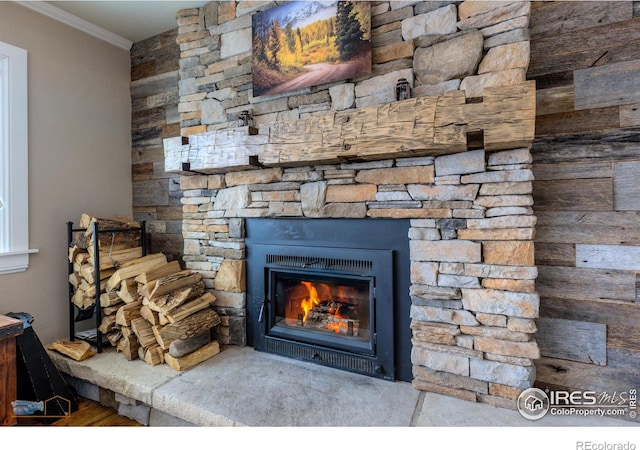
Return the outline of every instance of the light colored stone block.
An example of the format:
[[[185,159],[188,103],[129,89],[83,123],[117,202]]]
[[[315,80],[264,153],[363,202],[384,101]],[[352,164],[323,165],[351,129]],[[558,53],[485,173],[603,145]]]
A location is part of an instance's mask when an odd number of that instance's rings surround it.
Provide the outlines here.
[[[251,28],[246,28],[244,29],[234,30],[221,36],[221,51],[220,56],[224,59],[232,56],[251,51],[252,45],[252,33]]]
[[[410,267],[410,273],[411,282],[417,284],[423,284],[436,285],[437,283],[438,264],[430,262],[427,263],[423,262],[418,262],[412,261]]]
[[[229,187],[247,184],[258,184],[276,182],[282,181],[283,173],[283,168],[269,168],[271,169],[254,170],[235,172],[230,172],[225,175],[225,184]]]
[[[535,379],[535,366],[531,366],[527,367],[492,361],[471,359],[470,363],[470,376],[478,380],[486,381],[524,389],[531,387]]]
[[[246,264],[245,260],[239,260],[225,259],[220,266],[215,278],[215,282],[214,286],[216,290],[219,290],[233,292],[242,292],[246,291]]]
[[[476,242],[455,240],[431,241],[420,241],[412,240],[410,243],[410,249],[411,259],[415,261],[432,261],[455,262],[467,262],[472,263],[481,261],[481,244]]]
[[[409,193],[414,200],[435,200],[442,201],[465,200],[475,200],[479,188],[478,184],[458,185],[429,186],[420,184],[422,185],[409,185],[407,188]]]
[[[530,293],[511,292],[485,289],[462,289],[462,299],[465,310],[527,318],[537,318],[539,314],[539,306],[540,300],[538,294]]]
[[[435,160],[435,170],[436,176],[468,174],[485,171],[485,150],[475,150],[437,157]]]
[[[219,190],[214,203],[214,209],[219,210],[233,210],[242,208],[246,208],[249,204],[250,200],[249,190],[247,185],[240,185],[238,186],[232,187]]]
[[[478,67],[478,74],[500,71],[510,69],[527,69],[529,65],[529,57],[530,53],[529,44],[529,40],[525,41],[512,43],[491,48],[480,63]]]
[[[422,84],[426,85],[435,84],[451,80],[462,79],[476,73],[476,67],[481,61],[483,50],[483,35],[476,30],[427,47],[416,48],[413,65],[416,79]]]
[[[358,184],[356,185],[332,185],[328,186],[326,196],[326,202],[329,203],[342,202],[349,203],[358,202],[375,201],[376,199],[377,186],[373,184]]]
[[[489,241],[483,243],[483,261],[488,264],[503,265],[528,266],[535,266],[534,245],[532,241]]]
[[[423,183],[432,183],[434,180],[434,166],[419,166],[417,167],[402,167],[379,169],[362,170],[357,175],[355,180],[359,183],[386,184],[400,184]]]
[[[422,306],[412,305],[411,308],[410,317],[414,320],[426,322],[436,322],[460,325],[466,325],[473,326],[478,325],[478,323],[474,316],[468,311],[434,307],[428,306]]]
[[[469,358],[467,357],[451,354],[441,353],[418,346],[414,345],[411,352],[411,360],[413,364],[423,366],[436,371],[445,372],[465,376],[469,376]]]
[[[418,15],[402,20],[401,25],[403,39],[406,41],[411,40],[424,35],[437,35],[452,34],[457,31],[457,7],[452,4],[424,14]]]
[[[355,83],[344,83],[329,88],[329,92],[331,100],[331,109],[337,111],[348,109],[354,106],[355,98]]]

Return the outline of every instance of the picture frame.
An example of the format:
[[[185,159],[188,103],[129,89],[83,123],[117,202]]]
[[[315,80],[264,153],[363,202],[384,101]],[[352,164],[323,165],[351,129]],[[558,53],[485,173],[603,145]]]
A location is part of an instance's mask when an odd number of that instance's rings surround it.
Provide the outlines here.
[[[256,13],[252,17],[252,60],[253,96],[272,95],[357,77],[371,72],[371,17],[369,1],[292,1],[268,10]]]

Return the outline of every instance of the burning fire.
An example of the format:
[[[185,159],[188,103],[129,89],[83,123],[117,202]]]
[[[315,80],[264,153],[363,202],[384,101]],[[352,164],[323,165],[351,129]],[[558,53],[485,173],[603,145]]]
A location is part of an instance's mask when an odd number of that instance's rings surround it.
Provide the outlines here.
[[[320,300],[318,297],[318,293],[316,288],[311,282],[304,281],[300,282],[306,287],[309,293],[309,297],[302,299],[301,306],[304,312],[303,322],[306,322],[308,315],[309,311],[311,311],[315,305],[320,304]]]
[[[330,320],[333,319],[347,319],[349,318],[339,313],[340,305],[332,302],[329,307],[328,313],[329,317],[329,321],[325,324],[325,328],[340,334],[346,334],[349,332],[353,335],[353,327],[350,331],[348,323],[343,320]],[[309,313],[313,308],[321,303],[321,299],[317,288],[313,283],[306,281],[301,281],[301,284],[305,286],[308,292],[308,297],[301,300],[301,307],[304,311],[304,315],[302,319],[303,323],[307,321]],[[340,287],[339,298],[346,298],[347,296],[345,291]],[[328,285],[326,289],[321,290],[328,290]]]

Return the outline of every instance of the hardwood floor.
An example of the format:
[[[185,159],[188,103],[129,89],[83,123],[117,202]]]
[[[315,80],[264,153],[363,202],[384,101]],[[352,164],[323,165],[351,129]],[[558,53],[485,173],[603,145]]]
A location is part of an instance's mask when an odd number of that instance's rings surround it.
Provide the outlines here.
[[[102,427],[113,426],[120,427],[143,426],[143,425],[134,420],[118,415],[117,411],[112,408],[103,406],[98,402],[82,398],[78,400],[78,410],[72,413],[70,416],[55,420],[51,423],[45,423],[34,418],[28,417],[22,417],[18,418],[18,426],[47,426],[70,427],[83,427],[98,426]]]

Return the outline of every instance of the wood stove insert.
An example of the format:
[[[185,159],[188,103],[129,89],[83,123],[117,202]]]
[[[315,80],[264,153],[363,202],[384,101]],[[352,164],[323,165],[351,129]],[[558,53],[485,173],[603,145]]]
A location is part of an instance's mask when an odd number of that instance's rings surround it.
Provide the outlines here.
[[[408,263],[408,224],[389,220],[247,219],[247,233],[248,289],[250,342],[256,350],[272,353],[390,380],[410,378],[408,308],[408,274],[405,270]],[[407,304],[407,309],[398,306]]]

